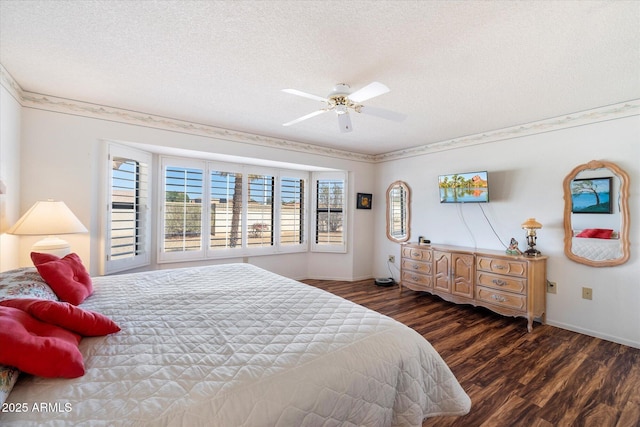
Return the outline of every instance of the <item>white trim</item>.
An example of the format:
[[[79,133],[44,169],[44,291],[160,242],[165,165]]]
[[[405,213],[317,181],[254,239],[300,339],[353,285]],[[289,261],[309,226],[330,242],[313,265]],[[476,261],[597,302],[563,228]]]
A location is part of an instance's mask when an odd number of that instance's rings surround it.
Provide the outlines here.
[[[349,202],[348,172],[344,171],[338,172],[313,172],[311,177],[312,195],[311,216],[313,225],[311,226],[311,230],[313,237],[309,239],[310,243],[310,248],[312,252],[347,253],[347,240],[349,225],[348,216],[348,212],[351,205]],[[316,243],[315,238],[318,224],[316,220],[317,200],[317,182],[320,180],[342,180],[344,183],[343,204],[342,209],[343,217],[342,244],[336,244],[332,245]]]
[[[156,213],[157,215],[157,257],[158,263],[190,261],[201,260],[206,259],[206,248],[209,243],[205,241],[209,234],[205,232],[209,223],[208,218],[209,209],[204,201],[208,195],[209,182],[208,184],[207,162],[199,160],[164,156],[160,156],[158,180],[158,197]],[[203,183],[201,199],[202,212],[201,213],[203,219],[200,224],[200,250],[186,251],[164,252],[164,237],[165,227],[164,223],[166,176],[165,169],[169,166],[201,170]]]
[[[619,337],[614,335],[606,334],[591,330],[586,328],[582,328],[575,325],[559,322],[551,321],[547,319],[546,324],[552,326],[590,336],[632,347],[640,349],[640,342],[633,341]]]
[[[640,99],[625,102],[597,108],[515,126],[485,132],[419,146],[374,156],[377,163],[381,162],[413,157],[447,150],[494,142],[549,132],[632,116],[640,115]]]
[[[6,88],[22,107],[26,107],[142,126],[214,138],[242,143],[307,153],[342,159],[372,163],[377,163],[476,145],[548,132],[631,116],[640,115],[640,98],[519,125],[437,142],[375,155],[357,153],[310,144],[236,131],[133,111],[50,96],[23,90],[0,63],[0,85]]]
[[[149,265],[151,261],[151,224],[153,220],[150,208],[153,204],[153,194],[152,187],[153,177],[152,154],[110,141],[104,141],[102,148],[102,154],[104,169],[101,174],[101,188],[104,193],[100,200],[106,201],[105,208],[100,210],[100,233],[103,243],[100,247],[100,261],[99,270],[101,275],[110,274]],[[137,255],[132,258],[116,260],[108,260],[111,242],[111,229],[109,225],[111,221],[112,191],[111,192],[112,169],[111,159],[115,155],[124,157],[147,164],[147,184],[148,188],[147,203],[142,208],[146,217],[141,237],[144,241],[144,251],[141,255]]]
[[[156,213],[157,217],[157,264],[180,262],[209,260],[302,252],[308,252],[308,228],[311,213],[308,208],[309,192],[309,172],[294,170],[287,170],[250,165],[194,159],[189,158],[161,155],[159,159],[157,186],[158,184],[158,197]],[[163,252],[164,230],[164,193],[166,178],[165,170],[167,166],[171,166],[197,169],[203,171],[203,219],[201,224],[202,236],[202,249],[197,251],[171,252]],[[210,248],[208,239],[210,234],[206,231],[210,228],[210,206],[208,202],[210,195],[210,174],[214,171],[242,174],[242,218],[241,229],[242,237],[241,244],[234,248]],[[263,246],[248,246],[248,217],[249,179],[250,174],[270,176],[274,177],[274,223],[272,231],[274,235],[273,245]],[[305,189],[304,202],[306,207],[304,222],[304,243],[297,245],[281,245],[279,240],[280,226],[279,220],[280,182],[281,177],[302,178],[305,182]]]
[[[310,192],[309,186],[310,178],[308,172],[285,170],[280,170],[276,179],[276,194],[275,199],[279,201],[276,205],[274,211],[277,227],[277,233],[274,240],[276,248],[278,253],[284,253],[307,252],[309,248],[309,224],[311,221],[311,214],[309,202]],[[302,230],[303,240],[301,244],[291,244],[283,245],[281,242],[281,206],[282,208],[281,192],[282,178],[290,178],[303,180],[304,184],[304,194],[302,202],[304,207],[302,216],[304,222]]]

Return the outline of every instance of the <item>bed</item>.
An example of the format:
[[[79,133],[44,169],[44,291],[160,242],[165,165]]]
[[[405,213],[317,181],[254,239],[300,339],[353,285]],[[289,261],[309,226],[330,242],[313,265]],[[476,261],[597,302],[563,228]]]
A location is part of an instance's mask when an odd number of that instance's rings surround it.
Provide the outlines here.
[[[106,315],[121,327],[121,331],[107,336],[83,338],[78,346],[84,358],[85,374],[75,379],[45,378],[21,373],[0,412],[2,426],[86,425],[171,426],[317,426],[321,425],[420,426],[425,418],[443,415],[464,415],[470,410],[471,401],[443,360],[422,336],[399,322],[324,291],[247,264],[225,265],[166,270],[93,278],[93,293],[79,307]],[[26,411],[10,411],[22,404]]]
[[[575,255],[595,261],[600,261],[617,259],[622,256],[622,250],[618,232],[608,229],[586,229],[582,230],[574,230],[573,233],[571,250]]]

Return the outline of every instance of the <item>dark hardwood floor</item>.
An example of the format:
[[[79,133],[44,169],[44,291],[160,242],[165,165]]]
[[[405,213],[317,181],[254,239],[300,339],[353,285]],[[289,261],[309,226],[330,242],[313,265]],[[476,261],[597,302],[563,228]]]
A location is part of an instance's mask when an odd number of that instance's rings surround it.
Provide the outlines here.
[[[461,417],[439,417],[426,420],[422,426],[497,427],[544,427],[551,426],[640,427],[640,350],[546,325],[534,323],[533,333],[527,333],[526,320],[499,316],[486,309],[448,303],[437,297],[404,289],[400,295],[397,287],[377,287],[372,280],[349,282],[307,280],[303,282],[338,295],[391,317],[409,326],[424,336],[442,356],[472,400],[472,408],[468,415]]]

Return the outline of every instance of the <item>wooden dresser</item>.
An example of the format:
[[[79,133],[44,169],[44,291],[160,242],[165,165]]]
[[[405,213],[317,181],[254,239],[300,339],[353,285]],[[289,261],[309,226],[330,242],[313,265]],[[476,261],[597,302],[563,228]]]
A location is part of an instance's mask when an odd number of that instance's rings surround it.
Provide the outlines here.
[[[415,291],[422,291],[437,295],[448,301],[485,307],[502,315],[528,318],[528,332],[532,331],[534,318],[544,323],[546,306],[546,256],[530,257],[508,255],[502,251],[477,249],[445,245],[420,245],[408,243],[401,246],[401,270],[400,291],[405,287]]]

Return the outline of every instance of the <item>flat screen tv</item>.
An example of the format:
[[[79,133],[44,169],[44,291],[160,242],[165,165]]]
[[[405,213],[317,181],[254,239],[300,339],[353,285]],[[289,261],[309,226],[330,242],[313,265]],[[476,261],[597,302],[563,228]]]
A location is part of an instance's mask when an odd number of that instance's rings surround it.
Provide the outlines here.
[[[460,173],[444,175],[440,175],[438,179],[440,200],[441,203],[485,203],[489,202],[489,188],[488,175],[487,171]]]

